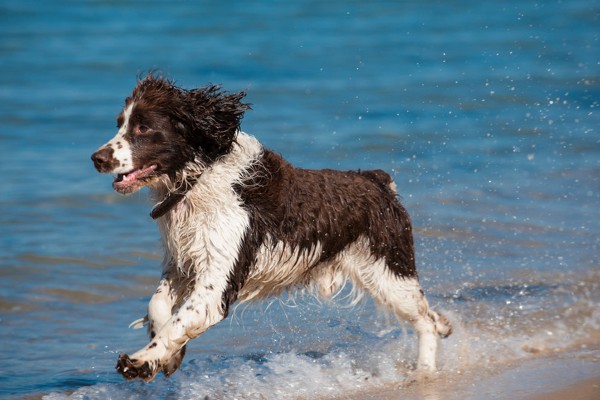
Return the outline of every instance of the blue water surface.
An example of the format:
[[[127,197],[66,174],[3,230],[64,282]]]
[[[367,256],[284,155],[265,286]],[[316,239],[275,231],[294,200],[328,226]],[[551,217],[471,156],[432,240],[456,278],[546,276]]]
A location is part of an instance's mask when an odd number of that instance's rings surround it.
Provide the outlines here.
[[[308,168],[384,169],[393,175],[415,226],[420,276],[433,304],[453,311],[459,318],[486,319],[481,309],[464,304],[489,298],[493,314],[505,314],[507,301],[531,295],[524,309],[544,300],[548,318],[563,309],[562,285],[547,278],[565,272],[584,277],[599,270],[600,238],[600,2],[587,0],[474,2],[458,1],[299,1],[222,2],[0,1],[0,291],[0,397],[52,396],[109,397],[224,397],[269,398],[279,376],[269,366],[297,362],[317,363],[331,374],[349,372],[331,360],[359,359],[384,324],[369,301],[354,311],[299,298],[306,312],[289,305],[252,305],[214,328],[192,345],[180,376],[167,382],[163,377],[149,385],[123,383],[113,369],[118,352],[135,350],[144,344],[143,332],[128,330],[126,325],[145,314],[145,305],[159,277],[160,245],[144,192],[125,198],[112,192],[110,177],[96,174],[89,158],[92,152],[115,134],[115,118],[139,77],[151,70],[166,75],[187,89],[215,82],[230,91],[245,90],[251,106],[241,127],[297,165]],[[284,385],[276,398],[314,396]],[[410,334],[394,330],[381,340],[391,342]],[[244,381],[245,391],[238,392],[228,386],[235,378]],[[312,378],[295,373],[299,383],[310,386]],[[515,324],[511,331],[516,337],[526,331]],[[571,296],[588,302],[590,293]],[[186,390],[199,380],[206,386]]]

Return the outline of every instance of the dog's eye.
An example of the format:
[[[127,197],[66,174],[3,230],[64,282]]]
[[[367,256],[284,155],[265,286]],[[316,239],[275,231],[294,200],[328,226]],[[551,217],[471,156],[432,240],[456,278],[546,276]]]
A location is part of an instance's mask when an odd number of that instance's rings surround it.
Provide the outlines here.
[[[149,130],[149,128],[148,127],[144,125],[141,125],[137,128],[138,132],[138,133],[143,134],[147,133]]]

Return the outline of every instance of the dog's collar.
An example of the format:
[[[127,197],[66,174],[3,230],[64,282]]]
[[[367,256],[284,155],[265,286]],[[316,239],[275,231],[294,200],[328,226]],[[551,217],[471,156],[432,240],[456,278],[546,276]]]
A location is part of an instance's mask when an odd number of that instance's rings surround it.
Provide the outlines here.
[[[151,218],[155,220],[163,216],[170,211],[182,201],[187,193],[194,185],[197,181],[197,178],[188,178],[181,186],[181,188],[173,192],[169,192],[165,198],[154,206],[150,214]]]

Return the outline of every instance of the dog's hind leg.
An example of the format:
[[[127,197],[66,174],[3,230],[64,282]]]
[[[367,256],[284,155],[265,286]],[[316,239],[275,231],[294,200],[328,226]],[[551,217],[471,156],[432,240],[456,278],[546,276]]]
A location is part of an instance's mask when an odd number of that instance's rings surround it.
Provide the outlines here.
[[[419,352],[417,368],[424,371],[436,371],[436,357],[438,341],[438,336],[445,337],[451,334],[452,330],[450,323],[446,318],[430,309],[427,300],[419,283],[417,277],[401,277],[391,271],[385,264],[384,260],[380,259],[368,264],[364,264],[356,270],[353,279],[358,279],[359,283],[373,296],[376,301],[389,309],[399,318],[409,321],[413,326],[419,337]]]
[[[395,313],[399,317],[408,320],[413,326],[419,337],[419,352],[417,368],[423,371],[435,371],[438,341],[438,336],[444,338],[448,336],[452,333],[452,328],[450,322],[442,315],[430,309],[428,302],[421,287],[416,278],[410,278],[408,279],[399,279],[400,283],[399,285],[404,287],[401,291],[407,291],[403,296],[397,296],[391,295],[393,303],[387,304]]]

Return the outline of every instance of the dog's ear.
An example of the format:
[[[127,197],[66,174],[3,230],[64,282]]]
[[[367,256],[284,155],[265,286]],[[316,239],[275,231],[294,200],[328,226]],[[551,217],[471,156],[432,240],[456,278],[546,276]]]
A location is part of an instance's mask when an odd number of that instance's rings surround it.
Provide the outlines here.
[[[218,85],[211,85],[207,87],[187,91],[188,104],[183,123],[191,128],[191,132],[187,132],[188,140],[193,144],[195,148],[200,149],[209,160],[214,160],[230,151],[233,143],[240,128],[240,123],[245,111],[249,109],[250,105],[242,102],[245,92],[230,94],[222,91]]]

